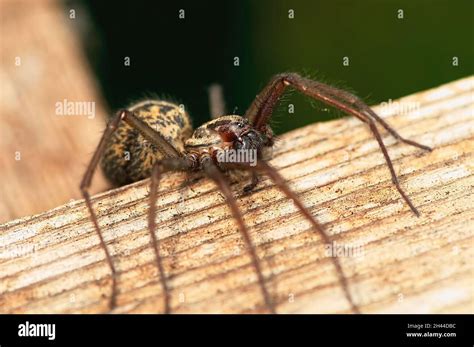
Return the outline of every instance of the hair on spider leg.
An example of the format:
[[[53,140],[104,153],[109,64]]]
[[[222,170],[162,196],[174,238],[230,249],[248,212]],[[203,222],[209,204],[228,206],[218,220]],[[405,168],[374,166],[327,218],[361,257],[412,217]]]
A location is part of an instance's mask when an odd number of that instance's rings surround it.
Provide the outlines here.
[[[318,81],[332,87],[350,92],[350,93],[355,94],[355,91],[348,86],[343,80],[336,80],[328,78],[324,73],[316,69],[317,70],[304,69],[304,73],[301,75],[305,78]],[[329,116],[331,119],[342,118],[346,115],[343,111],[335,107],[330,106],[322,101],[312,98],[308,101],[311,108],[321,116],[325,116],[324,120]]]
[[[156,217],[157,190],[162,174],[173,171],[203,174],[214,182],[225,199],[245,243],[261,297],[268,312],[276,312],[278,304],[267,288],[263,270],[253,242],[225,172],[236,169],[252,171],[249,192],[258,185],[258,174],[264,173],[286,197],[292,201],[325,243],[330,243],[331,238],[324,228],[304,205],[298,195],[293,192],[277,170],[267,163],[272,157],[276,139],[270,124],[275,108],[289,87],[310,98],[321,101],[359,119],[369,127],[383,154],[393,183],[399,194],[415,215],[419,216],[419,212],[401,186],[394,169],[392,161],[376,125],[380,125],[400,142],[426,150],[432,150],[427,146],[404,138],[359,98],[348,92],[294,73],[284,73],[274,76],[256,97],[243,116],[233,114],[221,116],[211,120],[194,129],[187,111],[178,105],[162,100],[148,100],[118,111],[108,124],[85,172],[80,188],[111,273],[112,286],[108,309],[113,309],[117,303],[116,272],[113,261],[103,237],[100,226],[89,192],[93,175],[99,163],[108,179],[121,186],[151,176],[149,198],[148,227],[164,300],[160,309],[167,314],[171,312],[171,291],[160,251],[160,239],[157,234]],[[337,257],[331,257],[332,261],[349,308],[356,313],[361,312],[351,295],[348,281]],[[258,154],[255,168],[247,161],[235,163],[220,160],[221,156],[238,150],[254,151]],[[154,146],[140,146],[142,140],[148,141]],[[125,151],[129,153],[133,160],[124,160]]]

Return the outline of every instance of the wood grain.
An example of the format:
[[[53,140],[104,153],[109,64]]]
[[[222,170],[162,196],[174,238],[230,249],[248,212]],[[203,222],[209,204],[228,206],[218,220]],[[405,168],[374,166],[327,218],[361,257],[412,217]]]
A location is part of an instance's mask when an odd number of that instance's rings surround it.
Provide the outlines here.
[[[384,137],[402,185],[422,214],[416,218],[395,191],[378,145],[364,124],[352,118],[311,125],[283,135],[277,145],[272,162],[334,238],[336,247],[344,247],[352,253],[339,256],[354,297],[364,313],[387,312],[431,313],[446,312],[474,312],[473,257],[473,194],[474,76],[397,100],[403,105],[417,105],[407,113],[379,106],[375,108],[404,136],[433,147],[434,151],[429,153],[398,143],[385,133]],[[221,194],[209,180],[201,179],[181,189],[183,174],[173,173],[165,176],[159,190],[157,224],[168,281],[172,291],[172,312],[262,312],[262,299],[250,261],[239,233]],[[9,222],[0,227],[0,312],[16,313],[35,312],[106,312],[111,281],[104,255],[82,200],[78,200],[41,214]],[[270,291],[278,303],[278,312],[348,312],[348,307],[324,245],[295,208],[266,178],[250,196],[240,194],[246,182],[233,183],[233,187],[257,248]],[[149,179],[95,196],[94,201],[106,240],[119,272],[117,312],[162,312],[163,302],[146,223]]]

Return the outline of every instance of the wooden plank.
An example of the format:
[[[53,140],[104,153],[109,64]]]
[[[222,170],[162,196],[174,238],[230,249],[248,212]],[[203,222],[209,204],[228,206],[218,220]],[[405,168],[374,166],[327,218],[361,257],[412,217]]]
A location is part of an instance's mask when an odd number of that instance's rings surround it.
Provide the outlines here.
[[[335,250],[346,249],[346,253],[339,255],[354,297],[363,312],[474,312],[473,268],[473,194],[474,76],[397,100],[403,109],[378,106],[377,110],[404,136],[436,148],[431,154],[399,143],[385,133],[384,138],[403,186],[421,212],[421,217],[415,217],[401,200],[392,184],[382,155],[366,126],[356,119],[348,118],[308,126],[283,135],[276,148],[272,162],[335,239]],[[204,178],[182,189],[183,173],[173,173],[165,176],[160,187],[157,220],[165,267],[171,289],[173,312],[261,312],[262,297],[244,244],[222,196],[210,181]],[[83,201],[79,200],[38,215],[9,222],[0,227],[0,312],[16,313],[35,312],[106,312],[111,281],[107,265]],[[295,208],[266,178],[250,196],[240,194],[246,182],[232,184],[263,265],[270,292],[278,303],[278,312],[348,312],[348,307],[327,252],[319,237]],[[163,300],[147,229],[148,189],[149,179],[98,195],[94,199],[102,230],[119,272],[117,312],[162,312]]]
[[[76,19],[69,19],[69,10],[52,1],[19,1],[5,0],[0,2],[0,78],[1,82],[0,95],[0,168],[2,179],[0,186],[0,222],[41,212],[80,197],[77,184],[104,127],[105,107],[81,49],[79,41],[73,28],[82,20],[78,11]],[[94,113],[82,112],[79,108],[68,114],[56,108],[57,103],[64,104],[64,100],[71,102],[85,102],[94,108]],[[99,172],[93,191],[103,190],[108,186]]]

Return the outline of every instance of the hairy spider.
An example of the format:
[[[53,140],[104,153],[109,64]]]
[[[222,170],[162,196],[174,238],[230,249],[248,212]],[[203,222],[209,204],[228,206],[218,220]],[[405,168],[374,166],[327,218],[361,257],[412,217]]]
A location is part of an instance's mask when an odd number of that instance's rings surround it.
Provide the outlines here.
[[[382,126],[393,136],[404,143],[430,151],[430,147],[403,138],[359,98],[345,91],[301,76],[295,73],[285,73],[274,76],[249,107],[244,116],[232,115],[223,115],[222,106],[213,108],[213,119],[193,131],[189,115],[181,108],[169,102],[158,100],[148,100],[119,111],[109,123],[87,168],[80,187],[111,271],[112,277],[112,292],[109,303],[111,310],[116,304],[116,272],[113,261],[104,241],[88,192],[93,174],[102,157],[102,167],[107,177],[116,185],[122,185],[143,179],[151,176],[150,201],[148,224],[163,292],[165,312],[170,313],[170,295],[159,249],[159,243],[155,231],[157,188],[161,175],[168,171],[200,171],[213,180],[225,197],[245,242],[256,273],[264,302],[269,312],[276,312],[276,307],[267,289],[258,258],[234,196],[223,172],[229,171],[250,171],[252,179],[250,184],[243,189],[250,192],[258,183],[258,173],[265,173],[287,197],[291,199],[327,245],[331,243],[331,237],[305,207],[297,195],[288,186],[278,172],[266,162],[271,158],[274,135],[268,123],[275,107],[288,85],[308,96],[356,117],[367,124],[378,143],[390,172],[393,184],[412,211],[419,217],[418,211],[400,185],[391,160],[378,129],[376,123]],[[236,150],[255,151],[258,159],[255,166],[248,162],[231,163],[220,160],[222,155]],[[358,306],[353,302],[341,265],[336,257],[331,257],[346,298],[354,312],[359,312]],[[144,139],[150,145],[144,146]]]

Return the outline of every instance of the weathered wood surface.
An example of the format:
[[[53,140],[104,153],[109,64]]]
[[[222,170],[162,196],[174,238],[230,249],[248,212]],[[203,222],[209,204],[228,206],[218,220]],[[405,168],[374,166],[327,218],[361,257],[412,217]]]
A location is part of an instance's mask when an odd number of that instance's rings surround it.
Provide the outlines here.
[[[2,182],[0,186],[0,223],[17,218],[41,212],[80,197],[77,187],[86,163],[102,133],[106,112],[95,81],[88,67],[74,28],[84,21],[78,7],[75,19],[69,19],[69,10],[52,1],[31,1],[1,0],[0,5],[0,168]],[[95,103],[95,116],[77,113],[64,115],[56,113],[56,103],[65,101]],[[107,185],[100,172],[93,191],[103,191]]]
[[[421,212],[421,217],[415,217],[401,199],[392,184],[382,155],[366,126],[355,119],[349,118],[311,125],[285,134],[278,143],[272,163],[290,183],[318,219],[322,221],[339,246],[360,246],[358,256],[340,257],[354,297],[363,312],[474,312],[473,231],[474,142],[473,91],[474,78],[470,77],[401,99],[402,105],[420,105],[417,109],[397,114],[394,110],[382,113],[404,136],[436,148],[431,154],[397,142],[389,136],[384,137],[402,184]],[[262,298],[244,244],[221,195],[210,180],[204,179],[180,189],[184,176],[178,172],[165,176],[159,191],[157,224],[168,281],[172,291],[172,308],[174,312],[261,312]],[[0,227],[0,312],[106,312],[111,281],[107,265],[83,201],[79,200],[38,215],[9,222]],[[320,240],[290,202],[266,178],[252,195],[244,196],[240,193],[246,181],[233,185],[262,262],[269,289],[277,302],[279,312],[349,312],[333,267]],[[117,312],[161,312],[164,307],[146,223],[149,180],[95,196],[95,203],[106,240],[119,272]]]

